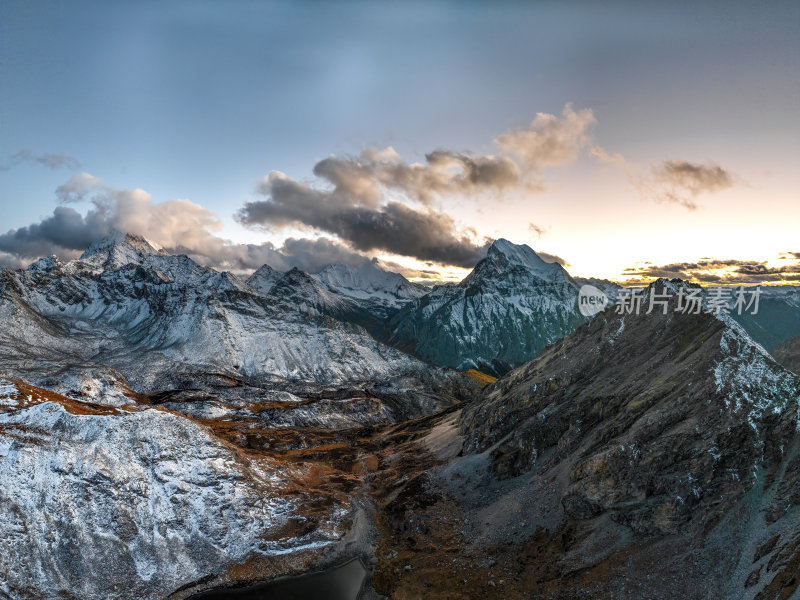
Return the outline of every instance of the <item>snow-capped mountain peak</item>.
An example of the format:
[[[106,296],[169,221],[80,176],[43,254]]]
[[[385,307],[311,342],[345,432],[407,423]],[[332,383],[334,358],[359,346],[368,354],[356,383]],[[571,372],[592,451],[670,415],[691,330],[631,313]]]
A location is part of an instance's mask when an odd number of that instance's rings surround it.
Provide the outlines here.
[[[251,275],[247,280],[248,285],[257,291],[263,294],[268,294],[277,282],[285,273],[272,268],[268,265],[264,264]]]
[[[374,258],[356,267],[343,264],[329,265],[313,276],[326,290],[355,302],[363,308],[379,316],[385,316],[407,303],[427,293],[428,289],[421,285],[412,283],[400,274],[383,269],[378,260]]]
[[[281,302],[295,306],[300,312],[315,314],[333,314],[345,308],[345,302],[340,298],[326,290],[314,277],[295,267],[280,276],[271,288],[269,295],[274,297]]]
[[[487,256],[492,257],[501,256],[505,257],[508,261],[533,268],[539,268],[549,264],[539,257],[534,250],[525,244],[515,244],[504,238],[501,238],[494,241],[490,246],[487,252]]]
[[[380,265],[377,259],[374,258],[357,267],[342,264],[330,265],[315,275],[316,279],[328,288],[353,297],[362,297],[389,292],[396,296],[403,298],[414,298],[423,295],[427,290],[422,286],[413,284],[400,274],[384,270]]]
[[[30,264],[27,268],[28,271],[33,272],[49,272],[54,269],[59,267],[63,264],[55,254],[41,258]]]
[[[517,245],[505,239],[498,239],[492,243],[487,252],[487,257],[478,263],[473,271],[462,283],[466,285],[470,285],[479,282],[505,280],[511,271],[527,273],[534,276],[538,280],[550,283],[564,283],[571,282],[571,278],[560,264],[546,262],[531,248],[525,244]]]
[[[91,244],[81,256],[79,260],[95,263],[104,263],[106,267],[118,267],[133,263],[140,263],[149,255],[166,254],[163,250],[141,236],[135,234],[119,232],[115,230],[109,236]]]
[[[462,369],[474,368],[498,375],[534,356],[542,348],[578,327],[585,319],[577,309],[578,286],[560,264],[544,262],[529,246],[514,244],[501,238],[492,244],[486,257],[477,264],[472,273],[456,286],[435,288],[428,294],[406,306],[391,322],[392,329],[391,340],[399,347],[412,349],[419,356],[435,364]]]

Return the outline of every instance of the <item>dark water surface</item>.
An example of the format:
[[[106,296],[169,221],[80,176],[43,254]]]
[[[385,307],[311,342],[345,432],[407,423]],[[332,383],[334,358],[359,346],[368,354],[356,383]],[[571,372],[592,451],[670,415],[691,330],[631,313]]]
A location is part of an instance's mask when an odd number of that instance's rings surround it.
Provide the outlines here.
[[[269,583],[257,584],[244,588],[212,590],[192,596],[190,600],[225,600],[229,599],[266,600],[357,600],[359,593],[367,572],[359,559],[354,559],[346,563],[328,570],[279,579]]]

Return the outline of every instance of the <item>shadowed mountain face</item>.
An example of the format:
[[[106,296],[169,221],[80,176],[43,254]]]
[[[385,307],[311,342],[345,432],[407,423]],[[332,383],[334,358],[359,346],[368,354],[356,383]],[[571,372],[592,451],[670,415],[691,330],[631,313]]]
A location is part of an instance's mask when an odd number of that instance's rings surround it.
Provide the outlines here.
[[[787,342],[800,334],[800,289],[796,286],[761,287],[761,295],[757,313],[753,314],[752,310],[744,311],[742,315],[734,314],[733,318],[739,322],[751,337],[769,351]]]
[[[484,390],[482,397],[464,407],[459,418],[441,423],[419,439],[440,458],[420,468],[409,455],[406,465],[416,473],[397,502],[390,500],[385,509],[392,519],[391,538],[415,578],[392,575],[399,562],[391,561],[376,575],[379,589],[396,597],[445,594],[454,587],[470,598],[787,598],[798,592],[797,570],[800,565],[800,442],[798,414],[800,380],[780,366],[728,318],[673,313],[674,303],[665,314],[619,316],[608,310]]]
[[[456,286],[442,286],[406,306],[390,320],[391,343],[437,365],[463,369],[473,368],[495,375],[502,374],[534,357],[543,347],[569,333],[586,320],[578,311],[577,300],[579,286],[558,263],[546,263],[526,245],[517,245],[499,239],[490,246],[487,257],[478,264],[470,275]]]
[[[776,360],[788,369],[792,371],[796,374],[800,374],[800,336],[797,336],[781,344],[772,351],[772,353]]]

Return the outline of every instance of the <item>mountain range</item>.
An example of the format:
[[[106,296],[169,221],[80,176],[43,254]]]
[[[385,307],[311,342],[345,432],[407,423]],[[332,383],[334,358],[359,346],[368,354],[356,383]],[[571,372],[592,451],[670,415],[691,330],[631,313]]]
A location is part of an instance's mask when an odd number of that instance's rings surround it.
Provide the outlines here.
[[[256,286],[264,283],[263,269],[250,278],[255,288],[232,274],[204,268],[185,256],[172,256],[156,250],[146,240],[129,235],[93,245],[78,259],[64,264],[54,257],[39,260],[23,271],[4,271],[0,283],[0,315],[5,325],[0,341],[4,362],[35,378],[60,364],[78,365],[98,369],[109,367],[119,372],[138,391],[147,392],[168,387],[170,380],[188,373],[208,371],[275,382],[308,381],[326,384],[393,377],[427,367],[409,356],[384,345],[345,318],[330,318],[366,310],[326,290],[313,278],[295,269],[276,278],[274,294],[264,294]],[[140,369],[145,360],[149,369]]]
[[[690,284],[660,279],[642,292],[673,296],[663,312],[620,314],[611,308],[587,318],[577,308],[579,288],[588,282],[613,297],[620,288],[609,282],[573,279],[559,264],[545,262],[529,247],[497,239],[467,278],[457,284],[424,288],[370,260],[359,266],[331,265],[317,273],[261,267],[246,280],[164,252],[139,236],[116,234],[89,247],[80,258],[65,263],[51,256],[0,277],[0,598],[189,598],[204,592],[332,567],[359,557],[369,573],[361,598],[458,597],[491,598],[788,598],[797,593],[800,558],[800,381],[797,376],[796,289],[766,289],[760,314],[746,316],[675,311],[675,295]]]

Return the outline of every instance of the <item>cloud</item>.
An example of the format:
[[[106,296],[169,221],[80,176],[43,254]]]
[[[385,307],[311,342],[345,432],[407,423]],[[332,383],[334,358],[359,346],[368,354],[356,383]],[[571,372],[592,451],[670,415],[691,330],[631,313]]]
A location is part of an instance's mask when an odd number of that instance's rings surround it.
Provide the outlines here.
[[[429,182],[439,194],[473,193],[483,188],[501,190],[509,187],[518,186],[521,182],[521,174],[518,165],[508,157],[489,155],[472,155],[464,153],[457,153],[445,150],[437,150],[426,155],[427,162],[435,177]]]
[[[0,234],[0,250],[23,260],[52,252],[72,255],[113,229],[141,234],[168,249],[179,250],[219,268],[239,270],[252,269],[265,263],[299,266],[311,270],[326,262],[357,261],[371,253],[386,252],[444,265],[471,267],[484,257],[489,241],[459,224],[436,204],[443,199],[490,195],[496,199],[506,191],[542,189],[541,172],[544,168],[563,165],[575,160],[591,141],[589,129],[595,120],[591,110],[574,111],[568,104],[560,116],[541,113],[526,127],[511,130],[494,138],[498,152],[485,154],[437,149],[425,155],[423,162],[407,162],[392,148],[366,148],[356,156],[330,156],[313,165],[314,183],[300,182],[274,170],[256,188],[261,198],[245,203],[235,216],[244,225],[274,230],[290,227],[313,232],[310,239],[288,239],[281,248],[268,244],[233,244],[216,235],[223,225],[214,213],[186,199],[173,199],[157,203],[143,190],[118,190],[88,173],[77,173],[55,190],[60,204],[91,202],[84,215],[68,206],[60,206],[41,222]],[[14,161],[35,161],[52,168],[79,164],[67,155],[35,155],[25,151],[14,156]]]
[[[88,173],[82,172],[74,175],[66,182],[58,187],[55,193],[60,202],[65,203],[76,203],[84,200],[89,193],[98,187],[101,182],[99,178],[95,177]]]
[[[693,163],[683,160],[666,160],[652,168],[650,176],[635,178],[634,183],[641,193],[658,201],[678,204],[690,210],[695,210],[698,206],[695,199],[702,194],[720,191],[732,187],[737,179],[729,172],[722,167],[713,162],[701,163]]]
[[[296,267],[304,271],[313,273],[318,271],[330,264],[345,264],[356,267],[362,265],[369,260],[367,256],[354,251],[334,240],[325,237],[316,239],[302,238],[288,238],[277,251],[281,256],[286,270]]]
[[[635,279],[626,279],[626,283],[646,283],[650,280],[661,277],[670,279],[677,278],[707,284],[741,285],[768,282],[788,282],[800,280],[800,256],[797,261],[792,264],[778,267],[769,267],[766,261],[727,259],[702,259],[695,262],[686,262],[657,265],[648,264],[624,269],[623,276]]]
[[[453,218],[435,207],[437,199],[501,193],[510,190],[542,190],[541,169],[563,165],[575,160],[592,139],[587,130],[596,121],[591,110],[575,111],[567,104],[561,117],[540,112],[528,126],[503,133],[493,140],[501,152],[497,154],[479,154],[438,149],[426,154],[424,163],[408,163],[392,148],[367,148],[355,157],[330,156],[316,163],[311,171],[319,180],[314,184],[293,179],[278,171],[272,171],[258,184],[256,192],[265,198],[245,203],[235,217],[244,225],[277,230],[288,227],[306,228],[332,235],[358,252],[382,251],[448,265],[471,267],[486,254],[487,240],[477,239],[474,231],[460,228]]]
[[[56,153],[34,154],[30,150],[24,149],[10,156],[6,164],[0,167],[0,171],[6,171],[20,164],[29,163],[39,164],[53,170],[61,168],[65,168],[74,170],[80,168],[80,162],[74,157],[66,153]]]
[[[338,204],[359,204],[375,208],[383,200],[387,191],[397,192],[410,199],[428,205],[434,201],[435,197],[459,194],[471,195],[487,191],[498,191],[521,184],[521,175],[517,164],[509,158],[490,155],[478,155],[437,150],[426,155],[426,163],[406,163],[392,147],[383,149],[367,148],[358,157],[343,157],[331,156],[318,162],[313,168],[314,175],[333,187],[326,200]]]
[[[370,200],[370,193],[366,191],[367,199],[339,193],[339,188],[323,190],[292,179],[279,172],[272,172],[259,184],[258,191],[267,199],[246,203],[237,214],[237,219],[245,225],[257,225],[279,228],[290,226],[305,227],[335,235],[356,250],[363,252],[383,251],[435,262],[460,266],[472,266],[486,254],[487,241],[474,242],[474,231],[459,232],[451,216],[427,206],[416,208],[393,200],[379,206]]]
[[[7,253],[21,259],[33,259],[54,253],[74,258],[75,251],[85,249],[90,243],[107,235],[111,229],[111,223],[102,210],[94,210],[83,216],[71,207],[58,206],[54,209],[53,214],[45,218],[41,222],[9,231],[0,235],[0,251]]]
[[[557,255],[550,254],[545,252],[537,251],[537,253],[544,261],[552,263],[557,263],[564,267],[572,266],[566,260]]]
[[[614,165],[622,166],[627,164],[625,158],[619,153],[610,154],[603,148],[599,146],[595,146],[590,150],[590,154],[594,156],[603,163]]]
[[[549,166],[564,165],[576,159],[583,148],[592,141],[587,129],[597,122],[591,109],[584,109],[575,112],[568,103],[563,110],[561,119],[554,115],[545,113],[538,113],[535,119],[526,127],[515,129],[495,137],[495,143],[504,151],[516,155],[522,159],[526,167],[536,170]]]
[[[281,271],[286,271],[296,267],[306,272],[315,273],[330,264],[339,263],[358,266],[368,261],[369,257],[354,251],[334,240],[327,238],[288,238],[280,247],[268,242],[260,244],[236,244],[213,235],[209,235],[190,246],[181,244],[174,246],[164,246],[171,253],[181,253],[186,254],[199,263],[221,270],[226,270],[241,273],[251,272],[264,264]]]
[[[377,260],[378,265],[385,270],[401,274],[408,279],[414,279],[418,283],[425,285],[432,283],[441,283],[441,273],[433,269],[418,269],[402,265],[396,262],[391,261]]]
[[[312,273],[331,263],[343,263],[356,266],[366,261],[368,257],[334,240],[323,238],[313,240],[288,238],[280,248],[270,244],[236,244],[215,235],[223,224],[212,211],[186,199],[175,199],[155,203],[150,194],[141,189],[121,190],[106,185],[97,177],[84,173],[73,176],[56,190],[60,201],[73,202],[87,198],[91,198],[91,205],[84,215],[71,206],[57,206],[50,215],[36,223],[0,234],[0,267],[19,268],[42,256],[56,254],[64,259],[77,258],[87,246],[117,230],[141,235],[174,253],[184,253],[201,263],[218,269],[247,272],[266,264],[280,270],[286,270],[297,267]]]
[[[15,256],[15,255],[0,251],[0,269],[18,269],[23,268],[30,262]]]
[[[528,226],[529,231],[537,234],[538,240],[549,231],[549,227],[545,228],[537,225],[531,222]]]
[[[656,170],[658,176],[687,190],[694,196],[704,192],[712,192],[731,187],[733,183],[733,177],[722,167],[713,163],[702,164],[685,161],[664,161]]]

